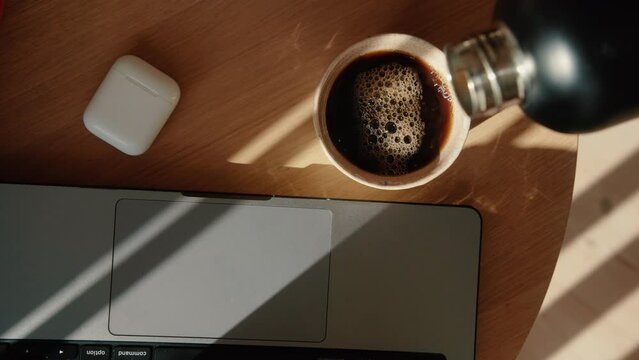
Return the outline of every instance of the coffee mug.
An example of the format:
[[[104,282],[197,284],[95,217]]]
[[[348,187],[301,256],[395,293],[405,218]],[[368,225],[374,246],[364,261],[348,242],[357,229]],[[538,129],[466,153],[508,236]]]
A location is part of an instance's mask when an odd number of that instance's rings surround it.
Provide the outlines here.
[[[452,89],[445,54],[433,45],[419,38],[403,34],[385,34],[366,39],[350,47],[342,53],[331,63],[323,77],[315,95],[313,120],[315,129],[324,150],[331,162],[343,173],[352,179],[362,184],[376,188],[390,190],[398,190],[411,188],[425,184],[438,176],[451,166],[460,153],[467,137],[470,125],[470,119],[461,106]],[[401,54],[428,66],[435,80],[433,84],[437,93],[450,103],[447,106],[449,110],[446,136],[439,145],[439,151],[436,156],[420,166],[403,173],[389,175],[371,171],[360,164],[356,164],[346,156],[332,137],[327,124],[327,109],[331,92],[343,71],[361,59],[379,53],[388,53]],[[380,142],[387,140],[388,130],[378,130],[376,135],[368,124],[367,131],[372,134],[371,139],[380,135]],[[403,139],[390,134],[392,139],[400,144],[403,141],[410,142],[410,135]]]

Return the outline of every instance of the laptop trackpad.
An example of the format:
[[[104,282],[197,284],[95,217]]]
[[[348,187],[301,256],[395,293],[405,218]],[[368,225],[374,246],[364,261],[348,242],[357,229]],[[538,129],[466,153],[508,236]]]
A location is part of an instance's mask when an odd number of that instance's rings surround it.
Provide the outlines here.
[[[331,211],[320,209],[137,200],[120,200],[116,207],[116,222],[114,240],[114,261],[108,330],[115,335],[135,336],[195,337],[293,341],[322,341],[325,335],[331,232]]]

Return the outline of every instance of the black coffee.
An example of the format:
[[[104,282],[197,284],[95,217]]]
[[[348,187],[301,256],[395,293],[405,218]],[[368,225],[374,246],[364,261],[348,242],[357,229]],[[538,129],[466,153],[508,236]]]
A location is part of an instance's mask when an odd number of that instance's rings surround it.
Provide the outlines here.
[[[339,74],[329,94],[326,112],[327,128],[332,141],[340,152],[355,165],[367,171],[382,175],[402,175],[424,167],[437,157],[448,136],[451,120],[451,100],[447,89],[434,70],[424,63],[404,53],[383,51],[365,55],[355,60]]]

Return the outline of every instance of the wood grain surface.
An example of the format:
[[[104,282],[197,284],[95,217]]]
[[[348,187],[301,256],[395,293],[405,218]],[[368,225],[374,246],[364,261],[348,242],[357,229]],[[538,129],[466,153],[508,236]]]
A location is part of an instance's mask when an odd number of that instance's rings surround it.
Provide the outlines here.
[[[444,175],[423,187],[397,192],[377,190],[356,184],[327,163],[317,143],[311,121],[313,92],[325,68],[336,55],[353,43],[374,34],[400,32],[419,36],[440,47],[490,25],[494,1],[429,0],[215,1],[21,1],[7,1],[0,29],[0,182],[246,193],[471,205],[480,211],[484,220],[481,268],[477,360],[515,359],[534,321],[548,285],[562,240],[570,205],[576,158],[577,138],[552,132],[534,124],[515,107],[475,125],[460,157]],[[181,102],[148,152],[138,157],[127,157],[89,133],[82,124],[82,112],[114,60],[124,54],[138,55],[174,78],[182,88]]]

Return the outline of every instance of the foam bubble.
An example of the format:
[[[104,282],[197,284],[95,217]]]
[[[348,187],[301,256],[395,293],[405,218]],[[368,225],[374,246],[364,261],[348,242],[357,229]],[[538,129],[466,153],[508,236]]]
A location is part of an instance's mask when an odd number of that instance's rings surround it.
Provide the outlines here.
[[[355,81],[355,96],[360,108],[356,111],[360,129],[360,149],[367,149],[372,137],[368,134],[375,134],[379,135],[377,145],[370,154],[380,165],[382,172],[387,175],[400,175],[408,172],[408,160],[419,151],[425,131],[425,126],[421,118],[421,110],[420,106],[423,96],[423,89],[417,72],[410,67],[397,63],[389,63],[380,65],[365,72],[358,74]]]

